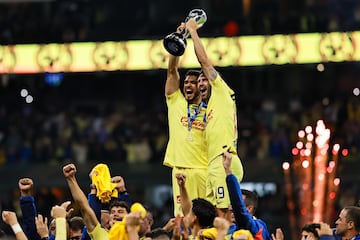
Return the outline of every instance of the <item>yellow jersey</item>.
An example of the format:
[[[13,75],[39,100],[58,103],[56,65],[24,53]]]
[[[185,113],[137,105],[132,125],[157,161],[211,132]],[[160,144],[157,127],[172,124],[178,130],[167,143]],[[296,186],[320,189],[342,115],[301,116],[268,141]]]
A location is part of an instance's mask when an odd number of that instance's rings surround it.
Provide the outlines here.
[[[189,104],[179,89],[172,94],[166,97],[166,101],[168,110],[169,139],[163,163],[165,166],[185,168],[207,168],[208,161],[207,160],[207,151],[204,137],[205,123],[205,115],[206,109],[204,105]]]
[[[209,161],[226,151],[237,153],[237,138],[238,136],[236,108],[234,91],[229,87],[219,74],[214,81],[209,81],[211,85],[211,95],[207,106],[206,115],[206,122],[205,139],[208,147],[208,157]]]

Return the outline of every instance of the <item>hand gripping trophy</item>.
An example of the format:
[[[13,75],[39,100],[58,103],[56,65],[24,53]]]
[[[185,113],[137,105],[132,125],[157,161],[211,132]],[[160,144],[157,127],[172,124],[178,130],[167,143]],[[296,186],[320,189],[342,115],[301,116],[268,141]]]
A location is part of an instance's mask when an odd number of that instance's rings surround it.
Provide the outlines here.
[[[187,43],[186,39],[189,35],[185,28],[181,33],[174,32],[166,36],[163,41],[164,46],[167,51],[171,54],[175,56],[180,56],[184,53]],[[207,20],[207,17],[205,11],[201,9],[192,9],[185,20],[186,23],[189,19],[193,18],[195,19],[200,29],[203,25]]]

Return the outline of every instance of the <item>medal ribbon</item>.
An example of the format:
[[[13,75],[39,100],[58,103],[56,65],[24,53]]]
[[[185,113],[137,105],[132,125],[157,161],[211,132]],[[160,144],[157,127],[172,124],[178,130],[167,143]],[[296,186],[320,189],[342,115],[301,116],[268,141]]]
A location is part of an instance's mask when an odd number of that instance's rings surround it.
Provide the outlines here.
[[[198,115],[201,111],[202,106],[203,107],[206,108],[207,106],[205,102],[201,102],[197,108],[196,108],[194,113],[191,117],[191,110],[189,104],[188,107],[188,131],[190,132],[192,128],[192,124]],[[205,112],[203,120],[204,125],[205,127],[206,121],[206,114]]]

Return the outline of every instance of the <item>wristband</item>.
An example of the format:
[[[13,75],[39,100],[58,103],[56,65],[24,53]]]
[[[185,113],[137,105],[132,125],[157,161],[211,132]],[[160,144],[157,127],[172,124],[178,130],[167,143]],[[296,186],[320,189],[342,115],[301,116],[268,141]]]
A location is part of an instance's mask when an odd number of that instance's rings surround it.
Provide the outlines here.
[[[11,226],[11,227],[14,233],[15,234],[16,234],[23,231],[20,225],[18,224],[20,223],[17,223]]]

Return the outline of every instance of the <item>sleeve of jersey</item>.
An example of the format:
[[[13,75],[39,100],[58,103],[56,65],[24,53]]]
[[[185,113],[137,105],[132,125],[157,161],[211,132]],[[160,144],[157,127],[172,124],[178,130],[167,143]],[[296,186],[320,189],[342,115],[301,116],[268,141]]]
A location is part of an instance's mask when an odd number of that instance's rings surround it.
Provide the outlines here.
[[[35,204],[34,197],[32,196],[24,196],[20,197],[20,206],[22,214],[22,227],[24,232],[28,239],[36,240],[40,240],[41,239],[37,231],[35,223],[35,217],[37,216],[37,212]]]
[[[168,104],[172,102],[177,101],[177,100],[181,95],[182,94],[179,88],[178,90],[177,90],[173,93],[167,96],[166,97],[166,101]]]
[[[81,237],[81,240],[91,240],[91,238],[89,234],[88,233],[87,228],[88,227],[84,226]]]
[[[55,240],[55,235],[51,233],[49,236],[48,240]]]
[[[88,202],[90,206],[93,210],[98,220],[99,222],[101,218],[101,204],[100,200],[96,197],[96,194],[88,194]]]
[[[66,219],[64,218],[56,218],[56,233],[55,240],[66,240],[67,238],[67,234]]]
[[[332,235],[321,235],[319,239],[320,240],[336,240],[336,238]]]
[[[132,205],[132,200],[128,192],[126,191],[124,192],[119,192],[118,196],[118,200],[120,201],[124,201],[125,202],[130,206]]]
[[[211,86],[215,89],[212,94],[214,94],[215,90],[218,93],[221,98],[228,98],[230,102],[231,101],[235,101],[235,94],[234,92],[221,77],[219,73],[217,77],[214,81],[210,81]],[[236,154],[237,152],[232,143],[229,143],[227,148],[226,151]]]
[[[215,87],[221,89],[226,94],[230,94],[228,95],[232,98],[234,98],[234,92],[227,84],[222,78],[219,73],[217,77],[214,81],[210,81],[210,85],[213,87]]]
[[[241,188],[236,177],[232,173],[226,177],[226,181],[229,193],[230,200],[235,218],[238,228],[242,229],[246,229],[250,231],[254,237],[261,234],[265,240],[269,240],[268,235],[269,234],[266,228],[262,225],[260,221],[255,220],[247,209],[244,201],[242,197]]]

